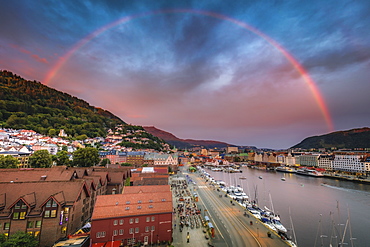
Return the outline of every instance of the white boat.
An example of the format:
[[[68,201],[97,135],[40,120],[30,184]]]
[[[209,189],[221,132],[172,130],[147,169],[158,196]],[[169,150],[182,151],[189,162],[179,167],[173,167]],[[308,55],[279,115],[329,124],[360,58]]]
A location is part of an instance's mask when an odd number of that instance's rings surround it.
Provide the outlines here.
[[[287,233],[287,229],[283,226],[279,220],[272,219],[274,220],[271,221],[272,223],[278,231],[285,233]]]
[[[320,177],[325,176],[322,173],[313,169],[308,169],[305,168],[297,170],[296,174],[315,177]]]
[[[295,169],[287,166],[280,166],[275,169],[277,172],[291,173],[295,173],[296,171]]]

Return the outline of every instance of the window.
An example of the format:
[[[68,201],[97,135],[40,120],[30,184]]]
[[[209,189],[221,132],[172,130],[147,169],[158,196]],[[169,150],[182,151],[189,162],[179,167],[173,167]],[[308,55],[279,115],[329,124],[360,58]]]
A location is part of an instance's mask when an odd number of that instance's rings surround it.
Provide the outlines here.
[[[36,221],[36,228],[40,228],[41,226],[41,221]]]
[[[150,222],[150,217],[146,217],[146,222]]]
[[[133,224],[134,220],[133,218],[130,218],[129,223],[132,224]]]
[[[14,206],[13,212],[12,219],[18,219],[22,220],[26,218],[25,217],[27,212],[28,207],[27,206],[23,201],[24,200],[19,200]]]
[[[133,234],[134,232],[134,228],[130,228],[129,230],[129,234]]]
[[[155,217],[153,215],[151,219],[152,222],[155,221]]]
[[[28,221],[27,224],[27,228],[33,228],[34,226],[34,221]]]
[[[167,199],[162,199],[162,202],[165,202],[166,200]]]
[[[57,210],[58,206],[56,202],[52,199],[51,199],[46,203],[45,207],[44,218],[55,218],[57,214]]]
[[[153,203],[153,200],[151,199],[150,198],[149,203]]]
[[[141,209],[141,205],[140,205],[136,207],[138,208],[136,209]]]
[[[124,231],[125,230],[121,229],[119,231],[119,235],[123,235]]]
[[[114,220],[113,224],[116,225],[118,224],[118,220]]]
[[[143,202],[140,200],[139,199],[138,204],[141,204]]]
[[[144,239],[144,243],[148,243],[148,236],[145,236]]]
[[[129,210],[130,208],[131,207],[126,207],[125,210]]]
[[[139,227],[136,227],[135,229],[135,233],[139,233]]]
[[[153,205],[150,205],[147,207],[152,208],[153,208]]]
[[[149,226],[146,226],[145,228],[145,232],[149,232]]]
[[[135,223],[139,223],[139,218],[135,218]]]
[[[105,231],[101,232],[97,232],[96,235],[97,238],[101,238],[105,237]]]
[[[155,231],[155,226],[152,226],[151,229],[151,231]]]
[[[122,218],[119,222],[120,225],[123,225],[124,221]]]
[[[130,201],[126,201],[126,204],[130,204]]]
[[[2,229],[6,230],[9,230],[10,228],[10,223],[4,223],[4,228]]]
[[[117,236],[117,232],[119,231],[115,230],[113,232],[113,236]]]

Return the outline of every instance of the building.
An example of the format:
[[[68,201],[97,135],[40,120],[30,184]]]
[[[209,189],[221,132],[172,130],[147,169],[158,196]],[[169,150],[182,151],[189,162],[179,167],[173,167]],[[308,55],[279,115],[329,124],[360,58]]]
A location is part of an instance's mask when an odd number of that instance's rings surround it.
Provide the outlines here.
[[[97,168],[91,167],[81,168],[61,167],[44,168],[0,169],[0,234],[10,235],[18,231],[26,232],[37,237],[41,246],[51,246],[59,239],[64,238],[74,233],[90,220],[97,197],[108,193],[121,193],[125,179],[131,174],[129,168]]]
[[[333,164],[334,156],[332,155],[327,155],[321,154],[318,158],[318,167],[321,168],[326,169],[324,170],[329,170],[329,171],[333,170]]]
[[[301,166],[314,167],[318,167],[318,162],[319,154],[302,154],[304,155],[300,155],[298,159],[299,159],[299,163]]]
[[[90,201],[90,194],[84,180],[77,181],[29,182],[1,182],[0,207],[0,234],[10,235],[20,231],[26,232],[38,238],[40,246],[52,246],[58,239],[66,237],[80,228],[87,219],[91,216],[90,211],[91,204]]]
[[[365,162],[361,162],[366,159],[365,158],[366,156],[362,154],[348,153],[336,153],[333,162],[333,170],[349,172],[357,172],[361,173],[366,172],[365,167]]]
[[[128,188],[128,190],[125,189],[123,194],[98,196],[92,217],[92,221],[91,236],[92,246],[102,246],[106,243],[110,242],[116,246],[123,245],[132,245],[138,243],[146,245],[162,242],[168,242],[172,241],[172,195],[169,184],[160,186],[138,186],[134,189]]]

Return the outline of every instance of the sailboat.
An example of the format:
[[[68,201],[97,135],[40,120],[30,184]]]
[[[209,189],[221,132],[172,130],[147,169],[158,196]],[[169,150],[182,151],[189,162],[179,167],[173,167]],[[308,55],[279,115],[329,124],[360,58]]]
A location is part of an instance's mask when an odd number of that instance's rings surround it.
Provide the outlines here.
[[[289,206],[289,214],[291,229],[293,234],[293,238],[291,235],[287,241],[292,247],[296,247],[298,246],[297,243],[294,227],[291,215],[291,211]]]

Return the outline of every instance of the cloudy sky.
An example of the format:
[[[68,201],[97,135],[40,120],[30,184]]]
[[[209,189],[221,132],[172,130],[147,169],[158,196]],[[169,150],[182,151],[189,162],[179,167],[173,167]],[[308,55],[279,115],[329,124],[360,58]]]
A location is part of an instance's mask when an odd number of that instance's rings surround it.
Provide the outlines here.
[[[83,1],[35,0],[1,1],[0,16],[0,69],[9,70],[29,80],[35,80],[83,99],[95,106],[109,110],[126,122],[131,124],[156,127],[172,133],[181,138],[216,140],[238,145],[252,145],[270,148],[289,148],[308,136],[324,134],[336,130],[342,130],[370,126],[370,0],[350,1],[339,0],[287,1],[223,1],[211,0],[207,1],[97,0]]]

